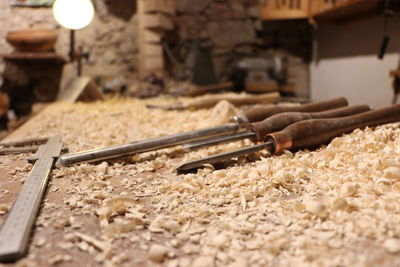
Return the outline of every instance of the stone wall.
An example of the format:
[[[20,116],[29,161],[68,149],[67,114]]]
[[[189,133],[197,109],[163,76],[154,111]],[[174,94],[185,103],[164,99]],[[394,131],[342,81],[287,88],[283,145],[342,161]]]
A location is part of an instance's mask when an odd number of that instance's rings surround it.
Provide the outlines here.
[[[218,79],[227,80],[233,63],[245,54],[260,56],[273,54],[277,52],[288,56],[289,66],[289,78],[291,82],[297,84],[299,95],[308,96],[308,65],[297,52],[292,53],[285,47],[276,47],[272,45],[264,45],[271,43],[272,37],[264,34],[269,25],[260,21],[258,14],[258,0],[176,0],[177,6],[177,15],[174,20],[175,24],[175,30],[167,40],[175,43],[195,38],[208,38],[214,46],[211,53],[213,65]],[[137,71],[137,31],[136,0],[92,0],[96,8],[96,13],[94,21],[84,29],[77,31],[77,40],[90,54],[89,61],[84,64],[83,75],[102,76],[121,76],[129,81],[134,81]],[[12,48],[5,42],[5,36],[8,31],[32,27],[57,29],[58,37],[56,51],[67,58],[69,50],[69,31],[57,25],[52,15],[51,8],[32,8],[10,7],[7,0],[1,0],[0,6],[0,53],[5,54],[11,52]],[[289,42],[296,48],[296,38],[289,34]],[[5,64],[0,61],[0,72]],[[191,59],[187,57],[186,62]]]
[[[137,33],[136,12],[136,4],[134,0],[93,0],[96,10],[96,14],[92,23],[87,27],[76,32],[78,45],[83,45],[84,50],[90,53],[90,58],[84,65],[83,74],[87,75],[114,76],[125,76],[128,80],[134,78],[136,72],[137,52],[136,31]],[[69,50],[69,31],[59,26],[53,17],[51,8],[42,8],[10,7],[8,0],[1,0],[0,5],[0,44],[0,54],[6,54],[12,52],[12,47],[6,42],[5,37],[8,31],[29,28],[48,28],[57,30],[58,34],[58,39],[56,47],[56,52],[67,58]],[[4,66],[4,62],[0,62],[0,71]]]
[[[297,96],[308,97],[309,91],[308,63],[311,51],[311,37],[309,28],[305,27],[303,22],[298,21],[291,25],[302,25],[297,27],[293,27],[287,24],[262,22],[259,17],[259,1],[255,0],[204,0],[200,1],[186,0],[177,0],[177,15],[176,20],[177,28],[174,40],[184,41],[192,39],[201,38],[210,40],[213,46],[211,53],[216,75],[219,80],[227,80],[233,64],[245,56],[268,57],[272,55],[286,56],[288,63],[288,82],[295,84]],[[275,42],[275,32],[281,33],[279,44]]]
[[[236,59],[234,53],[234,48],[243,45],[257,45],[260,41],[256,35],[257,29],[260,29],[261,22],[258,18],[258,5],[257,1],[230,0],[231,1],[203,0],[195,3],[194,5],[192,0],[177,0],[177,15],[176,22],[178,26],[177,31],[178,38],[182,42],[189,40],[198,38],[209,39],[213,46],[211,53],[214,66],[217,77],[222,80],[227,79],[226,66]]]

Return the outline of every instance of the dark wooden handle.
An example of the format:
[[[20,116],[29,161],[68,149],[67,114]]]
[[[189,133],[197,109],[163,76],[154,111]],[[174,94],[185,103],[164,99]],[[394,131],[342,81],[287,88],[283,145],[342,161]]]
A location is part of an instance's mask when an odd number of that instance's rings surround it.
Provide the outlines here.
[[[244,113],[249,122],[254,122],[261,121],[273,115],[284,112],[315,112],[328,110],[346,106],[348,105],[348,101],[343,97],[339,97],[341,98],[337,98],[325,101],[318,102],[297,106],[273,106],[269,105],[265,106],[258,106],[245,110]]]
[[[261,141],[264,140],[267,134],[282,130],[288,126],[294,123],[308,119],[327,118],[343,117],[369,111],[371,110],[371,107],[367,105],[358,105],[356,106],[339,108],[322,112],[315,112],[311,113],[303,112],[286,112],[274,115],[260,122],[250,124],[247,128],[252,131],[256,134],[257,141]]]
[[[266,141],[274,141],[275,147],[274,152],[278,153],[285,149],[297,149],[313,147],[328,142],[333,138],[345,133],[348,133],[358,128],[371,127],[383,124],[400,121],[400,104],[377,110],[340,118],[322,119],[314,119],[302,121],[293,124],[281,131],[267,135]]]

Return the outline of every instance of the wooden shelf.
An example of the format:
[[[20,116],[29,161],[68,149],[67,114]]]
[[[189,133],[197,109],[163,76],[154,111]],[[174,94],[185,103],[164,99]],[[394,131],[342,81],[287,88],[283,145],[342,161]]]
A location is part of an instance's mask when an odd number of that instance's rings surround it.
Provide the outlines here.
[[[266,20],[277,20],[296,19],[300,19],[307,18],[310,8],[311,0],[260,0],[260,15],[261,19]]]
[[[339,2],[330,8],[322,10],[310,10],[310,17],[317,22],[343,22],[371,15],[376,13],[379,11],[379,7],[383,0],[349,0],[344,2]]]
[[[274,1],[268,0],[260,1],[260,17],[264,20],[280,20],[301,19],[301,18],[316,22],[341,22],[356,19],[373,14],[378,13],[379,9],[383,2],[383,0],[308,0],[278,0]]]
[[[28,53],[30,52],[12,52],[14,53],[0,55],[4,60],[15,61],[24,61],[28,60],[32,61],[39,60],[52,60],[57,62],[64,63],[66,62],[65,58],[53,52],[30,53]]]

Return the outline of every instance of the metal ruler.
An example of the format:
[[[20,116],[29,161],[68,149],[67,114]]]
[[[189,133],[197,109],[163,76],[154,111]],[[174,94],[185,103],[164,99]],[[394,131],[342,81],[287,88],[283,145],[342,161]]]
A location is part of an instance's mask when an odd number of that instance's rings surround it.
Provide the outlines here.
[[[59,157],[62,147],[62,143],[59,137],[51,137],[44,145],[40,146],[38,150],[31,160],[35,163],[22,189],[4,223],[0,231],[0,261],[12,261],[25,255],[27,249],[31,231],[39,210],[49,177],[52,168],[55,160]]]

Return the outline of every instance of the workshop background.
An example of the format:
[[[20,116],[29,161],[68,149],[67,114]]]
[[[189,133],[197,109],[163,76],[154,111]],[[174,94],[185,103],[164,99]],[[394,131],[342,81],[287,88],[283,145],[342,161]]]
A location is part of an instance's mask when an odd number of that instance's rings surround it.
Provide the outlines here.
[[[259,1],[215,1],[207,0],[194,4],[188,0],[179,0],[172,4],[162,2],[138,12],[138,4],[134,1],[95,0],[93,4],[96,10],[94,20],[86,27],[77,31],[77,46],[82,46],[84,57],[84,74],[103,82],[102,91],[111,90],[118,93],[124,90],[139,91],[138,81],[143,80],[148,74],[161,71],[163,79],[171,79],[175,81],[187,81],[197,84],[214,84],[235,79],[235,69],[241,60],[247,58],[265,58],[267,67],[279,57],[279,74],[273,75],[273,80],[284,86],[277,87],[269,86],[269,90],[276,90],[310,100],[321,100],[336,95],[344,95],[353,105],[367,102],[377,108],[391,102],[393,95],[393,77],[387,73],[397,68],[399,40],[398,35],[399,18],[395,13],[397,1],[369,1],[347,9],[339,2],[331,1],[320,7],[317,2],[313,8],[319,13],[292,19],[290,13],[280,13],[269,19],[266,12],[274,12],[273,8],[260,8]],[[15,50],[5,39],[8,32],[24,29],[54,29],[58,37],[54,49],[56,54],[68,59],[70,43],[69,30],[60,26],[53,17],[51,8],[12,5],[13,1],[2,1],[0,19],[2,24],[0,46],[3,56]],[[40,73],[29,76],[16,70],[4,71],[7,59],[0,62],[0,69],[4,76],[22,75],[21,87],[34,86],[31,80],[40,80]],[[54,89],[41,89],[48,95],[50,90],[54,96],[68,81],[75,67],[67,60],[62,68],[63,74],[61,84],[54,80]],[[385,35],[390,38],[384,57],[377,59]],[[158,95],[160,90],[151,91],[145,88],[143,92],[137,92],[137,96]],[[200,50],[204,50],[205,60],[199,62],[196,58]],[[194,76],[203,67],[212,70]],[[50,100],[45,97],[38,97],[38,102]],[[20,107],[22,115],[31,111]],[[18,97],[12,97],[11,102],[18,101]],[[14,90],[2,87],[1,91]],[[12,107],[21,103],[12,103]]]
[[[28,248],[20,255],[3,256],[8,244],[0,242],[0,266],[205,266],[400,266],[400,204],[400,135],[397,99],[400,92],[400,0],[1,0],[0,5],[0,167],[0,226],[17,219],[11,215],[15,199],[28,195],[23,188],[31,172],[42,157],[50,161],[50,179],[37,217],[28,237]],[[352,128],[317,144],[300,147],[286,139],[269,139],[261,151],[231,157],[214,164],[197,162],[199,169],[181,173],[185,163],[249,147],[267,140],[253,134],[255,127],[243,128],[253,109],[259,108],[268,110],[299,111],[317,112],[340,108],[338,117],[385,108],[371,127]],[[114,157],[65,163],[74,154],[123,144],[134,145],[152,137],[162,143],[172,134],[191,136],[192,131],[216,127],[225,131],[220,137],[228,137],[236,131],[244,135],[233,142],[188,149],[183,143],[131,153],[120,153]],[[86,18],[85,10],[77,7],[83,2],[93,7],[94,15],[79,27],[69,26]],[[55,6],[62,3],[74,7],[68,17],[58,17]],[[308,143],[319,140],[318,131],[302,125]],[[13,240],[15,232],[0,229],[0,240]],[[288,149],[274,153],[281,145]],[[276,119],[274,123],[281,124],[286,119]]]

